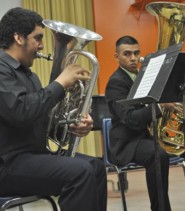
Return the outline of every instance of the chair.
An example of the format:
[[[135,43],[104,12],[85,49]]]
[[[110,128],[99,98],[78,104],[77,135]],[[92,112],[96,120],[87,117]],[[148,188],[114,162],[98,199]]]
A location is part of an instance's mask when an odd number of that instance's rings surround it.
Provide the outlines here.
[[[111,126],[111,118],[104,118],[103,121],[102,130],[103,140],[104,154],[103,158],[106,166],[107,173],[112,172],[116,172],[118,177],[118,184],[121,194],[123,209],[125,211],[127,211],[127,208],[125,196],[125,185],[128,185],[126,184],[125,183],[125,173],[130,170],[142,169],[143,167],[136,164],[137,163],[132,162],[124,166],[120,167],[114,164],[110,161],[110,141],[109,134]]]
[[[98,131],[102,132],[102,123],[103,119],[107,118],[111,118],[111,115],[106,102],[105,95],[96,95],[92,96],[91,114],[90,114],[94,122],[93,121],[93,126],[92,130],[94,131]],[[127,175],[127,174],[125,171],[122,176],[124,177],[124,188],[125,192],[128,188]],[[107,181],[112,183],[113,191],[116,192],[120,190],[119,183],[118,184],[118,188],[115,188],[115,185],[113,181],[109,180]],[[110,172],[112,171],[115,172],[115,168],[113,168],[109,166],[109,169],[107,166],[107,171]]]
[[[118,177],[118,181],[121,194],[122,202],[124,211],[127,211],[127,207],[125,195],[125,173],[129,171],[139,170],[143,169],[144,171],[144,167],[137,164],[138,163],[131,162],[128,164],[124,166],[120,166],[122,167],[116,165],[110,161],[110,139],[109,135],[110,129],[112,125],[111,122],[111,118],[105,118],[103,119],[102,132],[103,136],[104,152],[104,162],[106,166],[107,172],[107,173],[112,172],[116,172]],[[182,166],[182,162],[185,160],[183,158],[176,156],[174,157],[170,157],[170,166],[175,165],[181,164]]]
[[[57,206],[53,198],[49,196],[26,196],[22,197],[18,196],[12,196],[8,197],[0,197],[0,211],[4,211],[10,208],[17,207],[19,208],[19,211],[24,211],[23,206],[23,205],[34,202],[41,200],[41,199],[46,200],[49,202],[53,211],[58,211]]]

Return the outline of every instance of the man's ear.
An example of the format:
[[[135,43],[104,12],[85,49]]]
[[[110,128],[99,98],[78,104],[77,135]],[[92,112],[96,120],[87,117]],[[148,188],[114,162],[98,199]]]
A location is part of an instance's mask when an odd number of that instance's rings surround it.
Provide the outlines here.
[[[14,33],[14,37],[15,41],[18,45],[23,45],[23,44],[25,40],[23,36],[17,33]]]
[[[118,53],[115,52],[114,55],[114,57],[117,61],[119,56]]]

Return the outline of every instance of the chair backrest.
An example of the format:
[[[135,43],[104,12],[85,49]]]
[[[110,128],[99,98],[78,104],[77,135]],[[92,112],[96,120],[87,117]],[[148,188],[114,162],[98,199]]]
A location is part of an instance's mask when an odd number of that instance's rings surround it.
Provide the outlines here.
[[[111,165],[110,156],[110,135],[109,135],[112,124],[111,122],[111,118],[104,118],[102,124],[102,130],[103,140],[104,154],[103,159],[104,157],[104,163],[108,165]]]
[[[108,106],[106,102],[105,96],[103,95],[96,95],[92,96],[92,98],[91,112],[90,114],[93,120],[94,121],[92,130],[95,131],[99,130],[100,132],[102,129],[102,120],[105,118],[110,118],[111,116],[110,112],[109,111]]]

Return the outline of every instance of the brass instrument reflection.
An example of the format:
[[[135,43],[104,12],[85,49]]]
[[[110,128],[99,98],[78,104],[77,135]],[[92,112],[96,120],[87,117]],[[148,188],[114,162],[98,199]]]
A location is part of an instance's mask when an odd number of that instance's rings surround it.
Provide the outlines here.
[[[177,44],[182,41],[184,41],[185,35],[185,4],[176,3],[170,2],[153,2],[155,3],[150,3],[146,5],[146,9],[150,14],[155,16],[157,20],[158,24],[158,46],[157,50],[164,49],[172,45]],[[184,143],[184,133],[182,132],[183,116],[183,107],[181,103],[176,103],[173,111],[166,108],[163,111],[163,117],[159,120],[158,127],[158,133],[160,141],[160,145],[170,154],[180,155],[185,152]]]

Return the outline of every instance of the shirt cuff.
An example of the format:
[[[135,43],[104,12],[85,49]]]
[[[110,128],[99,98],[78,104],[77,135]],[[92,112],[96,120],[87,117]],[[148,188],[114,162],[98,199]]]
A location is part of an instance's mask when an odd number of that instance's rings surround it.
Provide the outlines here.
[[[51,92],[53,96],[56,100],[57,101],[59,101],[63,99],[65,95],[65,90],[63,86],[57,82],[55,81],[51,82],[47,87],[47,88],[50,92],[51,90]]]

